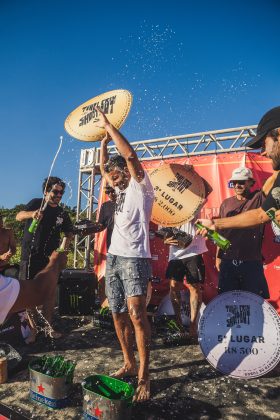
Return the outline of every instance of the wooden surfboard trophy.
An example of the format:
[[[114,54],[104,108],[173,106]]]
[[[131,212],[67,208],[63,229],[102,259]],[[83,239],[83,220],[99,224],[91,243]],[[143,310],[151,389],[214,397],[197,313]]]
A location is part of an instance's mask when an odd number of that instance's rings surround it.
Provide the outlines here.
[[[96,106],[102,110],[106,115],[111,124],[112,124],[118,129],[123,125],[129,113],[132,103],[132,95],[129,91],[121,89],[113,90],[99,95],[85,102],[72,111],[67,117],[64,124],[65,130],[73,137],[79,140],[87,142],[93,142],[100,141],[105,134],[105,130],[95,125],[99,120],[95,108]]]
[[[205,182],[195,171],[192,166],[170,163],[172,164],[164,164],[155,169],[149,174],[155,193],[155,200],[152,212],[152,221],[157,224],[166,227],[176,227],[192,220],[205,202],[206,193]]]

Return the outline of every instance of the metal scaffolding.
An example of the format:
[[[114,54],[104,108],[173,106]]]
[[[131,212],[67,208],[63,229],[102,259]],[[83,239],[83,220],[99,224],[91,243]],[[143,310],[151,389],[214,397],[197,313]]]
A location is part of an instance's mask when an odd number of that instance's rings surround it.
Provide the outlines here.
[[[256,125],[251,126],[232,128],[220,130],[216,130],[190,134],[153,139],[136,141],[131,143],[140,160],[144,161],[180,157],[233,152],[246,151],[246,143],[249,138],[255,135]],[[77,207],[77,221],[86,218],[92,220],[95,218],[98,204],[98,197],[100,185],[100,147],[81,150],[80,162]],[[93,245],[90,237],[80,238],[76,235],[75,239],[74,256],[74,267],[76,268],[81,265],[88,270],[92,269],[93,253]],[[108,149],[109,154],[118,154],[115,145],[110,145]]]

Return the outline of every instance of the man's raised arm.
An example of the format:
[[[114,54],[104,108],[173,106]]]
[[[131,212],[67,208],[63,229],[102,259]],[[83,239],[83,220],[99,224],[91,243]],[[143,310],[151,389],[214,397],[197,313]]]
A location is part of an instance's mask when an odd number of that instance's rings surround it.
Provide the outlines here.
[[[121,156],[126,160],[127,166],[131,176],[138,182],[142,181],[144,177],[144,172],[136,153],[130,144],[127,140],[108,120],[104,113],[100,109],[96,108],[96,110],[98,113],[99,120],[96,125],[106,130],[107,134],[111,137],[115,144]]]

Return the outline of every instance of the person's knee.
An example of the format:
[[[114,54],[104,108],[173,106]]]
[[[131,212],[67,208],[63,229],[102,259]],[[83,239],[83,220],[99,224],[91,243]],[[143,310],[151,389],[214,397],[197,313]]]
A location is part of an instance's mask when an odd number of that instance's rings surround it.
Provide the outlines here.
[[[139,304],[134,303],[130,303],[128,306],[129,314],[134,325],[140,325],[144,324],[146,315],[146,307],[143,307],[143,305],[138,303]]]

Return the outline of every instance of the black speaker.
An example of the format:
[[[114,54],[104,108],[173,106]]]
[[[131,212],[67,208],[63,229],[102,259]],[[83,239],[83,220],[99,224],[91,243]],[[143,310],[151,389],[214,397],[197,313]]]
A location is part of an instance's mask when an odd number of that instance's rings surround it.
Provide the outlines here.
[[[58,283],[58,299],[59,315],[71,315],[75,316],[92,315],[94,311],[95,297],[95,292],[97,285],[96,275],[92,272],[76,269],[68,269],[62,271]]]

